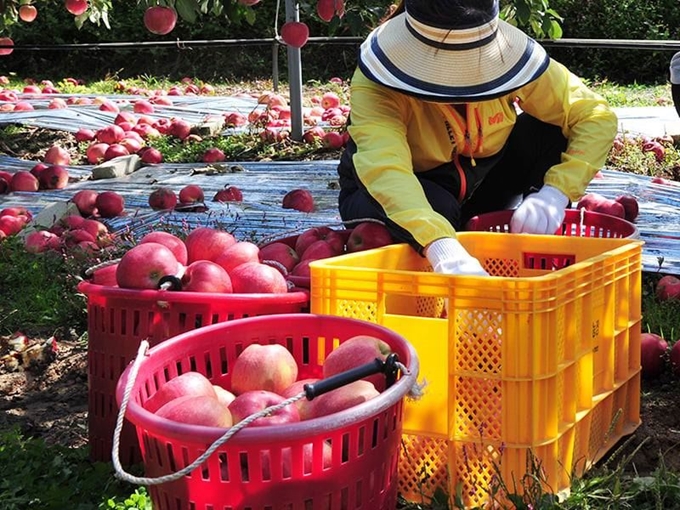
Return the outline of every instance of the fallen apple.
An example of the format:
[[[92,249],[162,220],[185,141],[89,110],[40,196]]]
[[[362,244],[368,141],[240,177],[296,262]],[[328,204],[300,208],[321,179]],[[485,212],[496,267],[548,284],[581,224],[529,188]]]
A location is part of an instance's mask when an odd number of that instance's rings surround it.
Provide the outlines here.
[[[672,371],[675,376],[680,376],[680,338],[673,343],[673,344],[670,350],[669,355],[671,366]]]
[[[51,165],[69,165],[71,162],[71,156],[67,150],[57,145],[52,145],[46,152],[43,158],[44,163]]]
[[[122,215],[125,207],[125,200],[123,196],[116,192],[112,191],[105,191],[98,194],[96,198],[95,203],[99,215],[104,218],[113,218]]]
[[[659,335],[651,333],[641,333],[641,374],[643,378],[650,379],[657,378],[663,372],[665,365],[665,356],[668,349],[668,345],[664,338]]]
[[[171,188],[163,186],[151,192],[148,200],[149,206],[154,210],[171,210],[176,207],[178,200],[176,193]]]
[[[41,174],[39,180],[39,184],[42,189],[50,190],[55,189],[63,189],[68,185],[69,179],[69,171],[63,166],[54,164],[48,167]]]
[[[49,250],[53,238],[57,238],[56,234],[43,230],[37,230],[28,234],[24,239],[24,246],[27,252],[32,253],[40,253]]]
[[[11,180],[9,189],[11,191],[34,192],[39,190],[39,181],[35,176],[28,171],[21,170],[14,173]]]
[[[241,190],[235,186],[227,186],[223,189],[218,191],[213,198],[213,201],[220,202],[239,202],[243,201],[243,195]]]
[[[298,373],[298,367],[295,359],[288,349],[279,344],[268,344],[262,345],[254,343],[246,347],[238,356],[233,364],[231,378],[231,391],[238,395],[248,391],[259,390],[265,390],[276,393],[280,393],[296,381]]]
[[[204,201],[204,192],[202,188],[198,185],[194,184],[189,184],[180,189],[179,196],[179,202],[183,205],[200,203]]]
[[[314,198],[308,189],[294,189],[285,194],[282,201],[282,207],[285,209],[294,209],[303,212],[313,212],[315,209],[315,205]]]
[[[655,294],[660,301],[675,300],[680,300],[680,279],[672,275],[664,275],[657,283],[655,289]]]

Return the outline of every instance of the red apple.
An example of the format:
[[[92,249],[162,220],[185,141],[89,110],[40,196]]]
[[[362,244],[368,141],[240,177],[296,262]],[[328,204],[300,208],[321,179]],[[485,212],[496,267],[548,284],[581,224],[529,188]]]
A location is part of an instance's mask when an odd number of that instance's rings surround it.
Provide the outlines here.
[[[53,165],[69,165],[71,162],[71,158],[69,152],[65,149],[59,146],[55,145],[47,150],[44,156],[43,161],[48,164]]]
[[[300,259],[298,253],[292,247],[285,243],[281,242],[272,242],[262,247],[259,252],[259,259],[261,262],[270,261],[274,261],[283,266],[286,270],[286,274],[291,272],[294,267],[299,263]]]
[[[290,273],[291,277],[292,276],[307,278],[311,278],[311,270],[309,266],[311,262],[317,259],[305,259],[305,260],[298,262]]]
[[[217,396],[218,401],[226,408],[235,400],[236,396],[231,392],[218,385],[213,385],[213,388]]]
[[[78,16],[82,14],[87,10],[88,6],[88,0],[65,0],[65,6],[68,11],[73,15]]]
[[[237,242],[236,238],[228,232],[208,227],[200,227],[191,231],[186,237],[185,242],[187,249],[189,263],[199,260],[209,260],[214,262],[228,248]]]
[[[185,396],[207,396],[213,398],[217,398],[214,388],[210,380],[201,373],[193,371],[189,371],[169,380],[158,389],[144,405],[145,409],[154,413],[164,405],[174,399]]]
[[[229,273],[233,269],[239,265],[248,262],[259,262],[259,247],[253,243],[246,241],[240,241],[227,248],[222,254],[215,259],[215,263],[219,265]]]
[[[148,242],[150,243],[139,244],[124,253],[119,262],[116,274],[117,283],[122,288],[145,289],[157,289],[160,279],[167,275],[176,275],[180,266],[172,251],[164,245]]]
[[[4,232],[5,236],[11,236],[19,233],[23,229],[26,224],[25,220],[22,217],[9,215],[0,216],[0,231]]]
[[[54,164],[48,167],[40,175],[39,184],[42,189],[63,189],[68,185],[69,177],[69,172],[64,166]]]
[[[337,251],[331,244],[324,240],[320,240],[311,244],[303,253],[301,257],[301,261],[308,260],[318,260],[333,257],[341,254],[341,251]]]
[[[171,188],[163,186],[151,192],[148,200],[149,206],[154,210],[171,210],[175,208],[177,204],[177,196]]]
[[[309,37],[309,28],[305,23],[296,21],[288,21],[281,26],[281,39],[289,46],[296,48],[300,48],[305,45]]]
[[[168,232],[160,231],[153,231],[143,236],[138,244],[152,242],[164,245],[172,251],[177,261],[183,265],[187,265],[188,259],[187,249],[184,241],[175,235]]]
[[[154,6],[149,8],[145,11],[143,21],[146,28],[151,32],[158,35],[165,35],[171,32],[175,27],[177,19],[177,14],[175,10],[169,7],[159,6]]]
[[[40,253],[49,250],[53,239],[58,237],[56,234],[43,230],[33,231],[26,236],[24,240],[24,245],[27,252],[32,253]]]
[[[179,195],[179,200],[181,204],[195,204],[204,201],[204,194],[203,189],[198,185],[194,184],[190,184],[185,186],[180,190]]]
[[[314,198],[308,189],[295,189],[288,192],[283,198],[282,203],[282,207],[286,209],[294,209],[303,212],[313,212],[315,208]]]
[[[651,181],[652,183],[665,185],[670,185],[671,183],[670,181],[666,179],[659,176],[656,176],[651,179]]]
[[[172,400],[156,411],[157,416],[170,420],[183,423],[211,427],[227,428],[233,425],[232,417],[230,412],[216,397],[187,395]]]
[[[37,16],[37,10],[35,6],[28,4],[23,4],[19,9],[19,16],[22,21],[26,22],[30,22],[34,21]]]
[[[321,107],[325,110],[332,108],[336,108],[340,106],[340,98],[336,93],[332,92],[327,92],[322,95],[321,102]]]
[[[279,395],[270,391],[262,390],[254,390],[245,392],[237,396],[235,400],[229,405],[228,409],[231,413],[234,425],[240,422],[246,418],[269,407],[280,404],[285,399]],[[264,416],[256,419],[248,425],[256,427],[263,426],[279,425],[299,422],[300,418],[296,406],[289,405],[268,416]]]
[[[123,213],[125,205],[124,197],[118,193],[113,191],[104,191],[97,195],[95,202],[99,215],[104,218],[111,218],[119,216]]]
[[[663,372],[665,364],[665,355],[668,349],[668,344],[661,336],[651,333],[643,333],[641,336],[641,374],[643,378],[649,379],[653,379],[659,376]]]
[[[93,143],[89,145],[86,151],[86,157],[89,163],[94,165],[100,163],[105,160],[104,159],[105,154],[110,144],[103,143]]]
[[[285,347],[279,344],[250,344],[238,356],[232,367],[231,391],[238,395],[248,391],[259,390],[265,390],[276,393],[280,393],[296,381],[298,373],[298,368],[295,358]]]
[[[10,185],[10,191],[24,191],[33,192],[38,191],[39,187],[39,182],[37,178],[32,174],[28,171],[21,170],[14,173],[11,180]]]
[[[226,157],[223,151],[218,148],[210,148],[205,151],[202,156],[201,160],[205,163],[212,163],[221,162],[225,161]]]
[[[197,260],[187,266],[181,278],[182,290],[192,292],[201,292],[232,293],[232,284],[228,273],[222,267],[215,263],[207,260]]]
[[[628,221],[633,222],[637,219],[639,212],[639,206],[636,198],[628,194],[616,196],[615,200],[623,205],[624,209],[625,219]]]
[[[154,113],[155,109],[154,105],[150,102],[146,100],[137,100],[133,105],[133,112],[141,114],[150,114]]]
[[[163,160],[163,155],[158,149],[151,147],[145,149],[141,156],[142,163],[151,164],[160,164]]]
[[[20,217],[26,224],[31,221],[33,217],[32,213],[26,207],[20,206],[14,206],[12,207],[7,207],[0,210],[0,216],[5,216],[7,215]]]
[[[94,271],[92,275],[92,283],[96,285],[107,286],[117,286],[116,274],[117,268],[117,264],[113,264],[111,265],[105,266]]]
[[[330,149],[336,150],[341,148],[345,145],[345,140],[342,134],[336,131],[329,131],[324,134],[322,140],[324,146]]]
[[[361,404],[374,398],[380,395],[379,391],[376,389],[372,383],[366,380],[358,380],[319,396],[310,401],[308,406],[302,409],[308,414],[299,417],[302,420],[310,419],[330,415],[342,411]]]
[[[115,124],[110,125],[96,131],[95,135],[99,142],[104,143],[111,145],[122,141],[125,136],[125,131],[119,126]]]
[[[234,293],[288,293],[288,286],[284,276],[280,271],[268,265],[257,262],[248,262],[233,268],[230,274],[232,282]]]
[[[370,362],[376,359],[384,361],[391,352],[390,346],[385,342],[377,338],[366,335],[359,335],[348,339],[342,343],[326,357],[323,366],[323,376],[326,378]],[[385,390],[385,378],[384,374],[375,374],[364,379],[371,382],[379,391]]]
[[[71,199],[78,209],[81,215],[85,217],[94,215],[97,210],[96,203],[96,199],[98,195],[98,191],[84,189],[75,193]]]
[[[680,279],[672,275],[665,275],[657,282],[655,292],[657,297],[660,301],[675,300],[680,300]]]
[[[0,46],[13,46],[14,44],[13,40],[11,38],[7,37],[0,37]],[[0,56],[4,56],[9,55],[13,52],[13,48],[9,47],[5,48],[0,48]]]
[[[392,244],[394,241],[387,227],[379,223],[371,222],[363,222],[354,227],[347,240],[346,246],[348,253],[352,253],[376,248]]]
[[[580,199],[577,205],[577,209],[584,208],[588,211],[591,211],[618,217],[625,219],[625,208],[621,203],[615,200],[607,198],[597,193],[588,193]]]
[[[110,238],[108,228],[102,223],[96,220],[92,219],[84,219],[78,228],[87,231],[93,238],[95,242],[99,245],[105,245],[109,244]]]
[[[243,195],[240,189],[235,186],[228,186],[223,189],[217,192],[214,197],[212,201],[223,202],[241,202],[243,199]]]
[[[108,161],[117,157],[126,156],[130,154],[127,148],[123,145],[119,143],[116,143],[109,145],[104,154],[104,160]]]
[[[96,135],[94,131],[90,129],[83,128],[79,128],[79,130],[74,135],[77,142],[82,142],[91,141],[95,139]]]
[[[280,395],[286,399],[294,397],[304,391],[304,386],[307,384],[312,384],[318,382],[320,378],[307,378],[303,379],[299,379],[283,390]],[[309,416],[309,412],[307,409],[309,405],[310,401],[305,398],[303,398],[295,402],[295,406],[297,407],[301,419],[305,416]]]
[[[169,128],[169,134],[178,138],[181,140],[185,140],[190,134],[191,130],[191,126],[186,120],[175,118],[171,120]]]

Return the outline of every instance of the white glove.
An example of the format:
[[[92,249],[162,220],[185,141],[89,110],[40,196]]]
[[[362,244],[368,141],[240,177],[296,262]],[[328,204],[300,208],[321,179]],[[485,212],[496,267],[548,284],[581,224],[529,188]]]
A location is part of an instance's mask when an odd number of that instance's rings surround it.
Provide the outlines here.
[[[670,62],[669,71],[670,69],[670,84],[680,84],[680,52],[676,52],[673,56]]]
[[[565,209],[569,202],[568,197],[561,191],[551,186],[545,185],[538,192],[528,195],[514,212],[510,224],[510,231],[516,233],[547,234],[554,234],[562,224],[565,214]]]
[[[480,264],[479,260],[470,255],[457,239],[453,238],[442,238],[431,243],[426,249],[426,256],[428,260],[432,265],[434,271],[441,274],[483,276],[490,276]]]

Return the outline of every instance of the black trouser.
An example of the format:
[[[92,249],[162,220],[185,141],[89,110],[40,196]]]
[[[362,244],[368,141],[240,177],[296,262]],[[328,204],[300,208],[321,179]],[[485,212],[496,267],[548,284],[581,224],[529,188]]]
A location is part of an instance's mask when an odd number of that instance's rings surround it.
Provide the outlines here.
[[[680,84],[671,84],[671,88],[672,98],[676,111],[680,117]]]
[[[472,216],[515,206],[520,198],[542,187],[544,176],[548,169],[561,161],[561,155],[566,149],[567,142],[559,127],[547,124],[523,112],[519,116],[503,150],[493,157],[475,159],[476,167],[472,166],[469,158],[459,157],[466,177],[466,196],[459,202],[460,184],[459,172],[452,161],[428,171],[415,174],[421,185],[432,208],[450,221],[454,228],[460,230]],[[344,221],[366,218],[380,219],[386,223],[395,239],[412,244],[419,249],[410,234],[390,221],[379,204],[368,193],[357,177],[352,160],[357,146],[350,140],[341,158],[338,170],[340,181],[339,209],[341,217]]]

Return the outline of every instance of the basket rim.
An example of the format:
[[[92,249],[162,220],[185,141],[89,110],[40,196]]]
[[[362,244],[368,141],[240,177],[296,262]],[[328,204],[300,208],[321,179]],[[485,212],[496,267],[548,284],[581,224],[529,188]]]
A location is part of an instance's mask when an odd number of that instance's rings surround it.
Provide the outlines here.
[[[340,412],[291,424],[273,425],[265,427],[246,427],[229,439],[230,444],[252,444],[266,442],[299,440],[308,439],[312,436],[331,432],[379,414],[396,404],[399,400],[403,399],[415,384],[419,370],[419,360],[414,347],[401,335],[381,325],[361,320],[329,315],[304,313],[286,313],[237,319],[192,330],[168,339],[151,348],[147,354],[147,360],[152,356],[163,356],[166,352],[175,350],[199,332],[206,335],[227,329],[245,327],[254,320],[263,323],[271,322],[274,329],[279,322],[287,323],[291,321],[357,321],[367,328],[366,334],[370,334],[370,330],[401,340],[409,357],[407,366],[409,373],[403,374],[395,384],[382,392],[376,398]],[[229,429],[223,428],[185,424],[158,417],[145,409],[130,397],[125,418],[135,426],[151,425],[166,438],[185,440],[190,435],[193,443],[213,443]],[[116,385],[116,404],[120,406],[125,386],[128,380],[132,364],[131,362],[122,373]],[[140,381],[135,381],[131,392],[132,396],[139,387]]]
[[[178,303],[204,303],[208,301],[212,303],[246,302],[251,303],[273,302],[283,304],[289,304],[304,303],[310,300],[308,293],[302,290],[295,290],[277,294],[273,293],[225,293],[180,291],[145,289],[132,289],[96,284],[83,280],[77,284],[78,291],[89,297],[96,296],[135,299],[149,301],[160,301]]]

